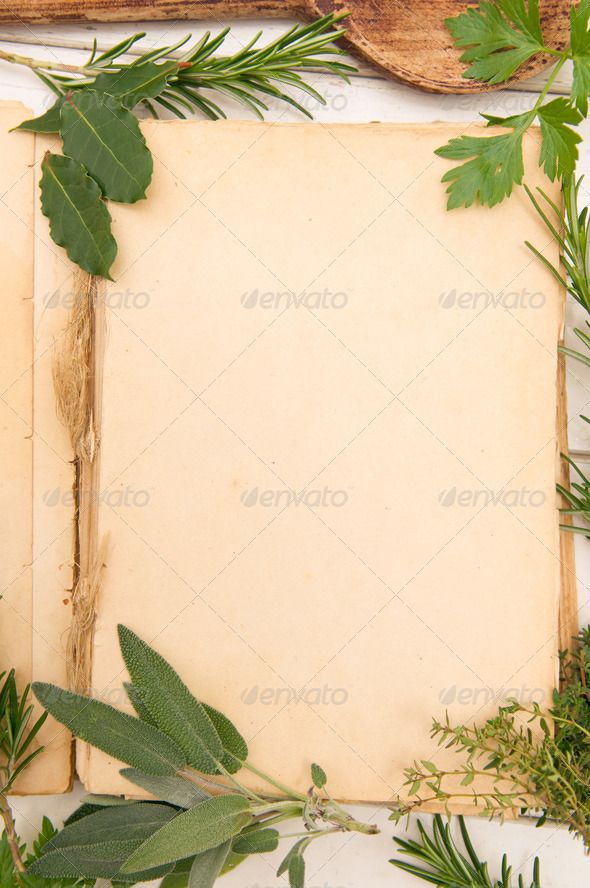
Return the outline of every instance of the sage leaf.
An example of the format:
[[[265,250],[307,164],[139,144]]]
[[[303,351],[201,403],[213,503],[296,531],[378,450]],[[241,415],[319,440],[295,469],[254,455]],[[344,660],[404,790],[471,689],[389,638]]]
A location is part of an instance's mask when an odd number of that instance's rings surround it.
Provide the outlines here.
[[[29,873],[47,878],[100,878],[111,879],[116,877],[117,881],[131,881],[127,876],[119,873],[121,865],[129,854],[140,846],[142,842],[174,817],[176,813],[170,806],[151,803],[136,803],[128,807],[105,808],[67,826],[43,846],[40,857],[28,869]],[[142,880],[160,878],[171,869],[167,867],[148,868],[140,874]],[[132,881],[140,881],[139,874],[134,874]]]
[[[51,235],[54,241],[65,248],[70,259],[89,273],[111,279],[110,269],[117,252],[117,245],[111,233],[111,218],[98,186],[81,165],[73,159],[47,152],[42,162],[42,174],[40,183],[42,212],[49,218]]]
[[[188,888],[188,881],[192,864],[196,857],[190,857],[178,862],[172,871],[165,877],[159,888]]]
[[[38,133],[56,134],[59,133],[61,122],[61,109],[65,96],[59,96],[55,103],[49,109],[39,116],[24,121],[14,128],[16,130]]]
[[[125,626],[118,626],[121,652],[133,683],[151,714],[158,727],[178,744],[185,753],[188,763],[203,773],[213,774],[218,771],[219,761],[223,755],[223,746],[217,731],[202,705],[192,694],[166,660]]]
[[[127,768],[120,771],[121,775],[131,782],[147,791],[159,799],[182,808],[188,809],[210,797],[208,793],[186,780],[175,776],[158,776],[148,775],[132,768]]]
[[[180,814],[150,837],[129,857],[121,868],[122,872],[129,873],[170,863],[186,857],[201,853],[222,844],[237,835],[250,820],[248,800],[238,795],[222,795],[203,802]]]
[[[99,808],[136,805],[136,802],[132,799],[128,799],[122,796],[103,794],[87,794],[82,800],[83,803],[95,808]]]
[[[239,866],[243,862],[248,859],[248,855],[243,855],[235,853],[233,850],[230,850],[223,867],[220,875],[224,875],[229,872],[231,872]]]
[[[97,76],[92,86],[94,92],[107,93],[119,99],[125,107],[131,109],[142,100],[146,98],[154,98],[160,95],[167,86],[169,77],[178,72],[179,66],[177,62],[173,61],[158,63],[148,61],[138,64],[134,64],[120,71],[102,73]]]
[[[304,838],[295,843],[289,851],[277,869],[277,877],[279,877],[289,870],[291,865],[291,860],[296,857],[300,857],[303,858],[303,854],[312,839]]]
[[[76,736],[121,761],[132,766],[145,773],[155,775],[173,775],[186,764],[185,756],[177,744],[156,728],[106,704],[59,688],[54,685],[35,682],[32,689],[41,704],[59,722],[63,724]]]
[[[279,839],[279,834],[277,830],[272,828],[254,828],[240,834],[232,843],[232,852],[242,855],[246,855],[258,853],[265,853],[273,851],[278,847]]]
[[[230,720],[222,713],[207,704],[203,703],[203,707],[216,729],[222,743],[224,749],[224,753],[221,762],[225,769],[230,773],[234,773],[240,769],[248,756],[248,747],[246,742],[242,736]]]
[[[304,888],[305,874],[305,860],[301,854],[295,854],[289,859],[288,872],[290,888]]]
[[[135,686],[128,682],[123,682],[127,695],[139,718],[154,725],[156,724],[145,704],[143,701],[141,693]]]
[[[188,888],[212,888],[224,865],[232,843],[228,841],[220,845],[208,850],[196,856],[191,869],[188,884]]]
[[[102,807],[84,802],[70,814],[64,822],[64,826],[67,826],[101,809]]]
[[[144,198],[153,173],[153,162],[151,153],[147,147],[136,117],[114,97],[87,88],[68,95],[62,106],[60,131],[63,141],[64,153],[84,165],[100,187],[105,197],[125,203],[133,203]]]
[[[322,790],[325,786],[327,781],[327,777],[325,772],[322,767],[315,763],[311,764],[311,773],[312,781],[315,787]]]

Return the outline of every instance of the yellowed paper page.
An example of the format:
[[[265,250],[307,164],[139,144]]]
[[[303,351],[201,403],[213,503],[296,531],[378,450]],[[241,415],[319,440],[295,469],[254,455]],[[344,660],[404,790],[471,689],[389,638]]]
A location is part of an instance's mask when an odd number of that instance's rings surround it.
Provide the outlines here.
[[[0,104],[0,219],[0,255],[3,278],[5,332],[1,361],[2,463],[2,570],[0,605],[0,671],[15,668],[20,687],[38,678],[65,682],[65,629],[68,623],[61,616],[71,583],[73,499],[71,494],[72,470],[62,428],[56,416],[51,376],[51,360],[54,338],[67,317],[67,311],[48,313],[46,294],[42,293],[45,258],[51,256],[72,271],[50,240],[45,244],[35,229],[37,195],[35,137],[29,134],[8,132],[31,113],[17,102]],[[70,742],[66,732],[49,719],[37,738],[47,749],[23,774],[15,786],[18,793],[64,792],[71,780]],[[67,513],[67,536],[58,534]],[[70,493],[64,497],[66,478]]]
[[[527,237],[556,262],[556,253],[522,190],[498,208],[447,212],[440,177],[448,166],[432,152],[461,129],[451,125],[279,125],[185,122],[146,124],[144,130],[156,162],[148,207],[111,206],[120,253],[105,292],[101,445],[97,485],[97,537],[111,536],[95,635],[92,683],[95,694],[125,707],[119,689],[125,676],[116,641],[116,623],[128,624],[169,659],[197,695],[228,714],[249,741],[252,763],[304,789],[312,760],[326,765],[333,794],[346,799],[386,801],[403,790],[403,768],[417,758],[449,760],[429,738],[431,715],[469,722],[490,715],[504,696],[546,702],[556,676],[559,550],[555,491],[557,343],[562,322],[563,294],[522,243]],[[115,762],[92,749],[85,782],[94,791],[130,791]],[[534,136],[527,140],[528,184],[539,184]]]
[[[27,170],[34,158],[33,138],[25,138],[18,152],[15,147],[19,137],[7,131],[22,119],[25,109],[16,103],[0,103],[0,195],[0,263],[3,275],[3,308],[4,328],[3,347],[0,352],[0,406],[2,433],[0,440],[0,459],[2,467],[1,498],[0,629],[0,673],[14,667],[21,688],[30,680],[32,671],[33,616],[32,607],[32,440],[33,408],[31,367],[33,360],[33,181]]]

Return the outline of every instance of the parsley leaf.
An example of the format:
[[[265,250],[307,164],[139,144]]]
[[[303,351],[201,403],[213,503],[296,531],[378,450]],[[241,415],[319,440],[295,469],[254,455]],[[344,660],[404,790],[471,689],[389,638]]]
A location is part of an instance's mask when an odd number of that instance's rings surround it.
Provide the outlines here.
[[[502,0],[482,0],[478,9],[472,8],[456,17],[447,19],[445,22],[458,47],[467,47],[460,60],[472,64],[464,73],[465,78],[480,80],[490,84],[497,84],[508,80],[520,66],[545,49],[537,0]]]
[[[539,13],[539,0],[480,0],[479,6],[445,21],[457,45],[466,49],[461,58],[471,64],[465,73],[466,77],[479,79],[493,85],[509,79],[518,67],[540,51],[553,54],[557,62],[529,112],[504,118],[483,114],[488,126],[499,126],[513,130],[510,134],[488,137],[462,137],[451,141],[436,152],[441,157],[465,162],[444,174],[442,181],[448,183],[448,209],[470,205],[476,201],[492,206],[510,195],[514,186],[522,183],[523,175],[522,141],[524,134],[537,119],[541,130],[539,163],[550,180],[568,178],[574,173],[581,138],[575,128],[588,113],[588,98],[590,91],[590,0],[581,0],[570,9],[570,43],[563,50],[549,49],[544,42]],[[571,96],[546,101],[557,76],[567,60],[573,61],[574,73]]]
[[[588,95],[590,91],[590,32],[588,28],[590,17],[590,0],[581,0],[578,6],[572,5],[570,13],[570,48],[573,67],[572,99],[583,116],[588,114]]]
[[[514,184],[521,184],[524,173],[522,150],[523,129],[519,126],[510,133],[488,137],[470,136],[463,135],[453,139],[446,145],[436,150],[436,154],[444,158],[455,160],[466,160],[462,164],[451,169],[444,174],[442,181],[450,183],[448,189],[448,210],[463,206],[468,207],[477,202],[493,206],[511,194]]]
[[[542,139],[540,162],[543,166],[546,174],[551,180],[573,175],[578,155],[577,145],[582,141],[581,136],[567,124],[576,125],[582,120],[582,113],[571,105],[570,101],[564,97],[560,97],[541,106],[538,110]]]

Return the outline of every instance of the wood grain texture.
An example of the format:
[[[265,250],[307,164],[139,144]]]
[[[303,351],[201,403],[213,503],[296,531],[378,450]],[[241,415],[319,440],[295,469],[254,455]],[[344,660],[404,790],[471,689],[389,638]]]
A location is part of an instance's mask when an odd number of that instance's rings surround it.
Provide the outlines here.
[[[17,8],[3,3],[0,7],[0,22],[19,24],[44,24],[56,22],[102,22],[154,20],[209,19],[219,22],[236,17],[294,17],[310,19],[332,12],[350,11],[345,44],[355,53],[398,80],[430,92],[441,93],[478,93],[493,89],[462,78],[463,68],[444,23],[445,18],[456,15],[471,5],[461,0],[335,0],[20,0]],[[568,30],[569,0],[541,0],[544,32],[548,45],[557,48],[563,46]],[[539,56],[521,69],[513,80],[526,79],[551,64],[551,57]]]

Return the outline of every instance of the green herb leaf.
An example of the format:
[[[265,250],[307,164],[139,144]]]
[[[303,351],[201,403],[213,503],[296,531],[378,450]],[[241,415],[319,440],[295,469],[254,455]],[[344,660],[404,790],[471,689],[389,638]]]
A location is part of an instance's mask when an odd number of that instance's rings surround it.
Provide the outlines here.
[[[119,760],[131,765],[145,773],[155,775],[173,775],[186,764],[184,753],[171,739],[154,727],[99,701],[63,690],[54,685],[36,682],[32,687],[39,701],[55,719],[66,726],[76,736]]]
[[[545,48],[541,27],[538,0],[497,0],[493,2],[483,0],[477,8],[470,8],[465,12],[445,22],[458,47],[467,47],[460,60],[470,64],[463,76],[470,79],[476,79],[492,84],[497,84],[508,80],[519,67]]]
[[[222,870],[231,847],[231,842],[228,841],[223,844],[210,849],[195,857],[190,873],[188,884],[189,888],[212,888]]]
[[[327,781],[327,777],[325,772],[322,767],[314,762],[311,766],[311,773],[312,781],[315,787],[322,790],[325,786]]]
[[[222,713],[207,704],[201,703],[204,709],[216,729],[223,746],[224,751],[221,762],[225,769],[232,774],[239,770],[248,757],[248,747],[245,740],[230,720]]]
[[[448,144],[436,150],[438,156],[448,159],[466,161],[446,172],[441,179],[445,183],[450,183],[446,191],[449,195],[447,207],[451,209],[463,206],[468,207],[477,202],[492,207],[511,194],[514,184],[521,184],[524,173],[522,146],[523,131],[519,128],[508,134],[486,137],[464,135],[450,140]]]
[[[130,881],[118,872],[124,860],[150,836],[171,820],[177,814],[172,807],[151,803],[137,803],[131,806],[103,809],[71,824],[44,844],[41,855],[28,869],[28,873],[45,877],[76,878],[82,875],[88,878],[102,878],[111,879],[116,877],[117,881]],[[170,867],[147,868],[133,877],[134,882],[164,876]]]
[[[189,764],[204,773],[212,774],[218,772],[218,764],[224,753],[223,746],[216,729],[201,703],[195,698],[166,660],[127,627],[118,626],[121,651],[134,685],[158,727],[174,740],[183,749]]]
[[[80,164],[70,158],[52,154],[48,152],[42,161],[41,194],[41,205],[43,213],[49,220],[52,239],[59,245],[65,248],[70,259],[90,274],[101,275],[111,280],[110,269],[117,252],[116,243],[111,233],[111,217],[102,199],[99,187]]]
[[[125,681],[123,684],[129,699],[139,718],[149,723],[154,725],[156,724],[152,716],[144,702],[143,703],[141,692],[130,683]]]
[[[178,862],[170,874],[168,874],[161,883],[160,888],[188,888],[188,881],[192,865],[196,857],[190,857]]]
[[[578,155],[577,145],[582,141],[581,136],[567,125],[578,125],[582,119],[582,114],[564,97],[559,97],[541,106],[538,111],[542,138],[540,160],[548,177],[552,180],[566,176],[573,175]]]
[[[45,112],[37,117],[24,121],[15,128],[17,130],[39,133],[55,134],[59,133],[61,122],[61,109],[64,100],[64,96],[60,96],[52,106]]]
[[[295,843],[282,861],[277,870],[277,877],[279,877],[290,869],[291,861],[294,857],[303,857],[304,852],[312,839],[304,838]]]
[[[302,854],[293,854],[289,861],[288,872],[290,888],[304,888],[305,876],[305,861]]]
[[[121,869],[123,873],[133,873],[137,871],[174,862],[180,859],[201,853],[222,844],[237,835],[250,820],[249,803],[244,797],[235,795],[222,795],[203,802],[176,817],[148,839],[130,856]]]
[[[142,788],[156,797],[164,801],[182,808],[188,809],[210,797],[208,793],[183,778],[174,776],[154,776],[145,774],[133,768],[127,768],[120,771],[121,775],[129,781]]]
[[[65,154],[83,164],[102,189],[104,196],[116,201],[132,203],[144,198],[153,173],[153,160],[135,117],[117,98],[85,88],[69,94],[63,104],[61,111],[61,132]]]
[[[400,853],[416,861],[415,863],[400,859],[389,860],[394,866],[439,888],[513,888],[512,871],[504,857],[501,866],[501,877],[493,882],[488,873],[488,864],[480,860],[470,839],[463,817],[458,818],[461,833],[466,854],[461,850],[453,838],[449,825],[445,823],[440,815],[435,815],[432,826],[432,833],[430,837],[422,823],[418,821],[419,840],[409,840],[393,837]],[[540,872],[538,860],[536,858],[533,868],[533,881],[529,888],[540,888]],[[523,875],[518,880],[519,888],[524,888]]]
[[[582,0],[578,5],[572,3],[570,11],[570,46],[573,64],[572,98],[584,118],[588,112],[588,95],[590,91],[590,33],[589,29],[590,11],[590,0]]]
[[[252,828],[241,833],[238,837],[234,839],[231,847],[233,852],[240,855],[246,855],[271,852],[277,849],[279,842],[279,834],[277,830],[273,828]]]
[[[170,61],[159,64],[151,61],[140,62],[118,71],[109,71],[99,74],[92,85],[93,90],[102,93],[106,93],[118,98],[125,107],[131,109],[142,100],[146,98],[154,98],[160,95],[167,86],[169,78],[179,70],[178,62]]]

